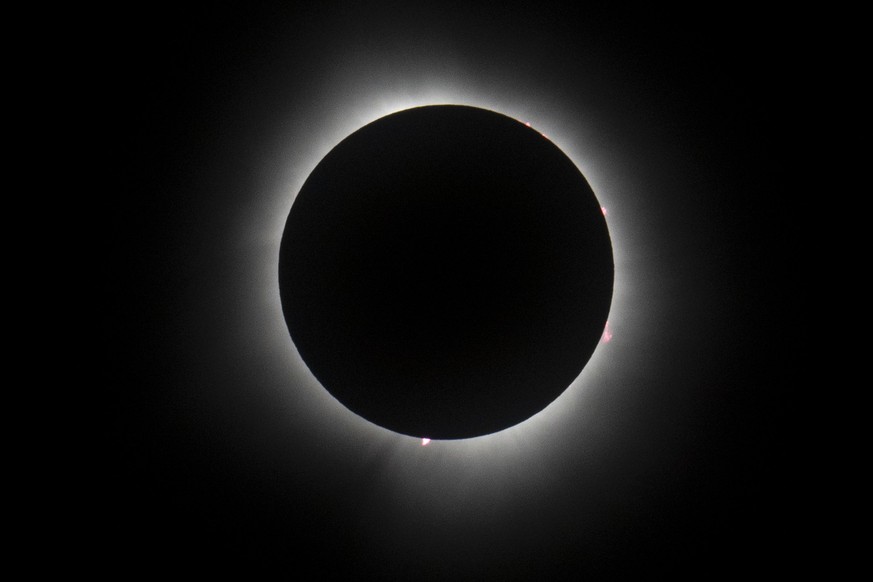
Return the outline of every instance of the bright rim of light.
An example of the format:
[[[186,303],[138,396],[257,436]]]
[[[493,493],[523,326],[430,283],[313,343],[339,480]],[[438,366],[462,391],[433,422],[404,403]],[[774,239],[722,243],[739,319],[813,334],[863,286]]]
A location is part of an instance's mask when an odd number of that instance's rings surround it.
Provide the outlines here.
[[[448,76],[441,80],[399,86],[362,79],[360,73],[350,73],[344,78],[335,79],[329,99],[313,99],[310,106],[288,110],[285,130],[275,140],[271,154],[261,169],[263,191],[253,196],[238,233],[243,280],[255,282],[260,295],[246,294],[247,308],[242,310],[237,334],[252,352],[261,353],[269,375],[284,381],[283,396],[289,410],[299,411],[291,422],[307,422],[316,430],[328,431],[340,442],[365,442],[388,451],[397,461],[396,470],[408,469],[403,452],[410,443],[423,444],[423,440],[391,432],[351,413],[320,385],[301,360],[289,336],[280,304],[277,271],[280,244],[287,217],[297,194],[311,171],[334,146],[359,128],[386,115],[414,107],[445,104],[466,105],[491,110],[519,120],[532,120],[532,126],[546,135],[571,159],[588,181],[601,204],[615,210],[641,190],[626,169],[632,165],[613,149],[597,147],[609,138],[584,111],[556,101],[554,96],[541,89],[515,93],[485,86],[473,76]],[[441,469],[456,475],[483,470],[482,459],[501,465],[491,470],[504,471],[514,462],[529,460],[562,433],[594,421],[586,396],[588,387],[610,382],[612,375],[633,365],[633,352],[622,342],[600,343],[578,378],[550,405],[526,421],[497,433],[469,439],[444,441],[438,456],[431,458]],[[618,330],[623,339],[634,336],[625,326],[634,324],[632,304],[639,301],[626,243],[632,239],[631,228],[620,209],[608,218],[615,265],[614,293],[609,317],[611,330]]]
[[[343,451],[353,444],[356,459],[382,458],[376,477],[384,499],[396,499],[396,512],[413,505],[436,521],[462,510],[464,516],[511,505],[520,497],[552,494],[554,482],[550,476],[559,473],[569,458],[588,461],[605,454],[604,441],[612,430],[597,413],[603,392],[615,390],[628,372],[639,368],[642,355],[635,345],[656,309],[646,285],[646,239],[634,239],[643,219],[626,208],[637,208],[645,190],[635,179],[631,152],[623,152],[609,125],[595,122],[596,114],[560,100],[537,83],[512,87],[489,86],[475,75],[450,74],[421,83],[397,82],[391,78],[364,78],[361,72],[351,71],[332,79],[323,99],[314,98],[308,107],[289,108],[284,125],[266,148],[268,154],[257,170],[261,189],[246,198],[236,238],[240,305],[233,341],[255,356],[267,389],[287,414],[287,424],[302,427],[327,451]],[[440,104],[467,105],[495,111],[518,120],[532,120],[532,127],[547,134],[582,172],[602,205],[611,209],[608,222],[615,264],[615,279],[609,322],[619,341],[600,342],[579,377],[544,410],[523,422],[499,432],[475,438],[445,441],[427,455],[410,455],[410,446],[421,447],[423,440],[391,432],[352,413],[328,393],[308,371],[291,340],[282,312],[278,283],[278,254],[285,223],[297,193],[320,160],[345,137],[367,124],[389,114],[414,107]],[[335,462],[347,462],[348,456],[339,456]]]

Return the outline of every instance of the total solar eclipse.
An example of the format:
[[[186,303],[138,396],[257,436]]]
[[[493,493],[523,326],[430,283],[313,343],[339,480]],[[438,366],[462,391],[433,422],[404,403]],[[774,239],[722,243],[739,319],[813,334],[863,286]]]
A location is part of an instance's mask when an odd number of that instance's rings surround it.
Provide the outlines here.
[[[373,423],[401,434],[438,439],[470,438],[500,431],[530,418],[554,401],[582,371],[602,337],[612,298],[614,269],[611,241],[599,202],[582,173],[556,145],[529,125],[490,110],[455,105],[435,105],[404,110],[376,120],[346,137],[322,159],[306,180],[292,206],[284,229],[279,256],[279,284],[283,312],[292,340],[306,366],[327,391],[350,410]]]

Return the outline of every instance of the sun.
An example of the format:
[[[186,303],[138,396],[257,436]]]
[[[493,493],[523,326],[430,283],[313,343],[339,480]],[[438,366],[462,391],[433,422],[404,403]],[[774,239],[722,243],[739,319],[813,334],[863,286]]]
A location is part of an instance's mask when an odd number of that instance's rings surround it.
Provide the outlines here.
[[[622,212],[622,201],[642,189],[615,147],[606,152],[597,145],[608,139],[590,111],[569,102],[562,102],[543,88],[517,83],[518,91],[503,91],[483,85],[475,75],[434,75],[428,80],[416,83],[388,78],[383,83],[340,68],[328,82],[330,97],[287,110],[286,118],[259,170],[263,186],[243,209],[237,239],[244,271],[241,278],[252,286],[235,327],[247,350],[262,354],[266,375],[280,383],[289,408],[295,410],[295,421],[314,426],[326,423],[353,441],[376,443],[395,452],[422,445],[421,438],[400,435],[363,420],[344,408],[312,377],[289,338],[280,303],[277,274],[278,256],[285,220],[302,185],[319,161],[344,138],[367,124],[392,113],[419,106],[453,104],[491,110],[513,118],[543,134],[569,157],[589,182],[604,211],[613,245],[615,271],[614,290],[608,329],[579,377],[550,405],[530,419],[496,434],[449,441],[439,448],[442,462],[462,464],[485,453],[510,462],[546,441],[560,437],[586,418],[586,390],[633,367],[634,354],[625,348],[635,337],[631,320],[636,284],[633,264],[634,216]]]
[[[645,190],[634,170],[634,153],[615,140],[610,126],[594,111],[539,82],[527,81],[513,71],[504,71],[507,83],[498,86],[455,67],[439,73],[427,59],[415,62],[416,70],[431,71],[426,75],[411,77],[377,67],[337,68],[325,80],[324,90],[308,101],[295,103],[285,111],[271,140],[261,146],[265,153],[260,165],[252,170],[260,187],[244,196],[234,237],[240,301],[229,340],[254,359],[270,393],[295,429],[306,431],[343,458],[379,459],[378,486],[398,503],[411,504],[437,516],[460,505],[472,508],[510,503],[514,495],[550,494],[548,475],[557,474],[566,463],[607,453],[597,445],[610,429],[602,426],[596,412],[603,392],[625,384],[640,367],[644,353],[637,344],[647,321],[645,314],[659,309],[647,287],[645,245],[636,233],[645,227],[645,217],[633,212]],[[407,436],[379,427],[350,412],[318,383],[297,353],[283,317],[278,282],[279,250],[287,216],[307,177],[327,153],[353,132],[381,117],[415,107],[446,104],[464,105],[493,111],[515,119],[544,135],[574,163],[589,183],[605,215],[613,247],[614,287],[607,328],[583,371],[562,394],[541,412],[503,431],[473,438],[439,441],[429,435]],[[491,489],[490,483],[503,483],[500,494]]]

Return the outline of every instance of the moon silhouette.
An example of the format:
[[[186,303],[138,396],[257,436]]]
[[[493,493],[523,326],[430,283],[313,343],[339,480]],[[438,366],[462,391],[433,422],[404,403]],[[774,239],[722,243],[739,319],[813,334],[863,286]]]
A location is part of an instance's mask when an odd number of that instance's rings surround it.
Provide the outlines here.
[[[279,284],[283,312],[292,341],[314,377],[345,407],[371,422],[400,434],[435,439],[469,438],[497,432],[528,419],[549,405],[579,376],[601,339],[612,299],[614,268],[610,235],[598,200],[582,173],[560,149],[532,126],[493,111],[460,105],[435,105],[404,110],[374,121],[351,134],[326,155],[304,183],[289,213],[280,247]]]

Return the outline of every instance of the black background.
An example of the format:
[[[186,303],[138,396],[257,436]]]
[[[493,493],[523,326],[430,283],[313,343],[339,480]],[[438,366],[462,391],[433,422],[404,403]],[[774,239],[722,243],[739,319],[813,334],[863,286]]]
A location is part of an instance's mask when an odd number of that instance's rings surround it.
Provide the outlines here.
[[[108,356],[105,476],[101,475],[93,526],[106,563],[136,570],[185,565],[200,569],[237,563],[290,576],[348,574],[356,578],[519,579],[645,573],[650,575],[779,572],[789,569],[802,523],[795,513],[792,346],[795,299],[792,207],[797,190],[788,186],[787,146],[796,139],[787,112],[792,93],[791,41],[777,19],[736,6],[700,11],[656,8],[531,5],[517,11],[496,3],[470,7],[463,3],[346,5],[323,2],[201,10],[144,8],[114,15],[100,46],[118,186],[108,203],[110,229],[106,238],[108,291],[102,330]],[[458,65],[512,92],[513,79],[496,73],[513,69],[554,89],[556,108],[564,116],[585,115],[613,132],[632,176],[642,187],[621,210],[636,212],[632,271],[640,273],[655,299],[636,298],[647,329],[628,333],[620,348],[647,354],[644,365],[597,389],[592,412],[610,431],[585,443],[560,436],[585,434],[584,420],[558,430],[548,449],[518,458],[509,475],[479,458],[483,471],[464,474],[469,502],[454,488],[441,509],[423,509],[383,483],[395,465],[388,454],[361,442],[344,449],[329,427],[337,420],[306,408],[278,410],[289,381],[273,377],[262,346],[237,339],[237,317],[262,283],[245,281],[238,251],[239,222],[269,179],[260,160],[273,154],[286,112],[331,102],[331,95],[367,85],[367,70],[353,83],[337,87],[331,75],[340,53],[362,55],[389,68],[411,57],[397,73],[428,79],[415,54],[442,71]],[[542,456],[551,459],[544,483],[525,492],[511,475],[543,472]],[[320,128],[296,128],[293,147],[303,152]],[[512,492],[483,508],[484,490],[501,491],[501,479]],[[398,478],[399,487],[415,487],[413,480]],[[455,56],[445,64],[439,58],[443,49]]]

